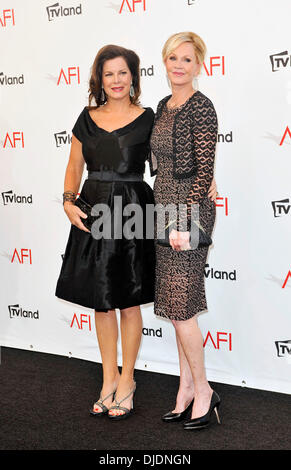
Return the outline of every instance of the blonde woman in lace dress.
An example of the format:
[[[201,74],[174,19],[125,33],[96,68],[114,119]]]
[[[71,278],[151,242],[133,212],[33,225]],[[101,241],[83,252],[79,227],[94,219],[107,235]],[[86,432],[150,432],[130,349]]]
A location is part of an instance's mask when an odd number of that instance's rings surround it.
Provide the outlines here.
[[[215,202],[207,197],[213,176],[215,151],[217,138],[217,116],[211,100],[199,91],[193,89],[193,80],[199,73],[204,60],[206,49],[203,40],[193,32],[177,33],[170,37],[163,48],[163,59],[172,93],[159,102],[151,139],[152,156],[151,165],[153,174],[157,174],[154,186],[155,203],[164,205],[184,203],[188,209],[179,215],[178,225],[170,230],[170,246],[156,245],[156,267],[155,314],[170,319],[175,327],[180,369],[180,381],[175,408],[163,416],[163,420],[169,422],[181,420],[191,413],[190,419],[184,423],[184,429],[199,429],[209,425],[213,409],[219,422],[217,410],[221,401],[216,392],[212,390],[207,380],[204,361],[203,338],[197,322],[197,314],[207,308],[204,284],[204,270],[209,246],[191,249],[189,238],[191,208],[194,203],[199,206],[199,222],[210,237],[215,221],[216,208]]]

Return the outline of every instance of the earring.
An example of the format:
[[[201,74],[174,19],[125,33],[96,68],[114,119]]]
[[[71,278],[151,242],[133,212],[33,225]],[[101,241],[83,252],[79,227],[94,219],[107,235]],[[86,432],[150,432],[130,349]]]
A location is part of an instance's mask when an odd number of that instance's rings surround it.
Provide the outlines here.
[[[129,95],[131,95],[129,96],[133,98],[135,94],[135,92],[134,88],[133,83],[131,83]]]
[[[199,83],[197,77],[194,77],[193,81],[192,82],[193,89],[196,91],[199,90]]]
[[[103,103],[106,101],[106,97],[103,86],[102,86],[101,90],[101,94],[100,98]]]

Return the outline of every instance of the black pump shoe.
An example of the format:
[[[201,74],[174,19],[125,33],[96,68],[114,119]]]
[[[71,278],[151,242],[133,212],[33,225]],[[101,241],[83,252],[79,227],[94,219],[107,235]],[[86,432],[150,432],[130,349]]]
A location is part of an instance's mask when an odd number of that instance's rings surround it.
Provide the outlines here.
[[[209,426],[211,417],[213,411],[215,411],[216,417],[219,424],[221,424],[220,419],[218,413],[218,409],[220,405],[221,401],[219,395],[214,391],[213,391],[211,399],[210,406],[208,411],[205,415],[201,417],[195,418],[189,420],[184,423],[184,429],[188,430],[192,430],[205,428]]]
[[[166,422],[175,422],[183,420],[186,417],[192,406],[194,401],[194,399],[192,399],[192,400],[183,412],[177,413],[169,412],[164,415],[163,414],[162,420]]]

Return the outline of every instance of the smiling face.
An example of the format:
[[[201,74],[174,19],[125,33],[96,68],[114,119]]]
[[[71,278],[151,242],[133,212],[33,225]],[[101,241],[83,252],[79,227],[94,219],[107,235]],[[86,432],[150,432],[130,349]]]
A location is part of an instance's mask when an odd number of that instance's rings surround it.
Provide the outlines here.
[[[169,54],[165,61],[165,63],[167,74],[172,86],[183,86],[192,84],[194,77],[198,75],[200,71],[201,65],[197,62],[197,58],[192,43],[188,42],[185,42],[181,44]]]
[[[129,96],[130,87],[132,82],[132,76],[126,61],[123,57],[118,57],[105,61],[103,66],[102,77],[102,82],[104,90],[107,96],[107,100],[112,99],[123,99]]]

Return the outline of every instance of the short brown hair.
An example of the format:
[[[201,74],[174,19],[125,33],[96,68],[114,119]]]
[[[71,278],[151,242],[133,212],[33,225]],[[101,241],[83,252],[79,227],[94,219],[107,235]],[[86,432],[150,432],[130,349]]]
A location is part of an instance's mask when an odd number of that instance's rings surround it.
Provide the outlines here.
[[[101,98],[102,84],[102,75],[104,63],[109,60],[119,57],[123,57],[127,64],[132,76],[132,82],[134,90],[134,97],[129,96],[132,103],[138,105],[139,104],[139,97],[141,93],[140,84],[140,60],[137,54],[133,51],[120,46],[112,45],[107,45],[99,50],[95,58],[91,71],[91,76],[89,82],[89,107],[93,99],[95,100],[97,107],[101,106],[107,101],[106,96],[103,102]]]

